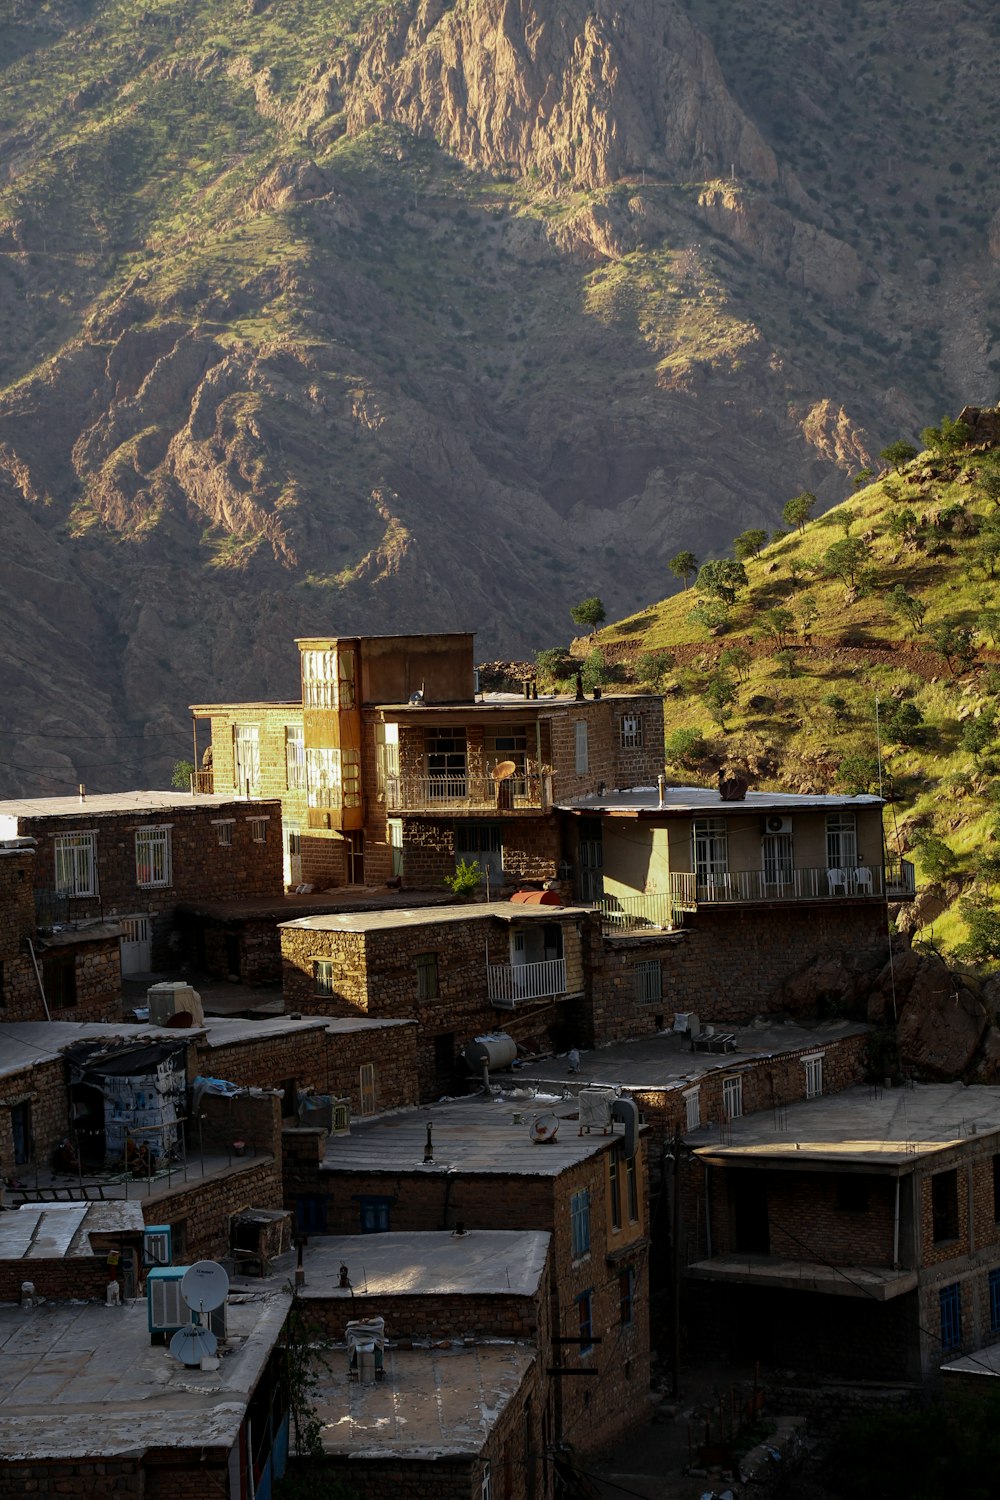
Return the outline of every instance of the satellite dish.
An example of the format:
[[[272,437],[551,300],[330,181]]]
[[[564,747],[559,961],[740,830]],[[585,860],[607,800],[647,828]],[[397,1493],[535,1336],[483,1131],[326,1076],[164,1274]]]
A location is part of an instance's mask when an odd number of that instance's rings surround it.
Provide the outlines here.
[[[208,1328],[202,1325],[192,1323],[178,1330],[171,1339],[169,1349],[171,1355],[187,1367],[199,1367],[203,1358],[215,1356],[218,1348],[217,1336]]]
[[[508,779],[515,775],[517,771],[517,764],[509,759],[498,763],[493,768],[491,774],[493,779],[498,783]]]
[[[560,1121],[559,1117],[554,1114],[541,1114],[534,1118],[530,1127],[530,1137],[533,1143],[547,1143],[555,1140],[559,1129]]]
[[[185,1272],[180,1285],[181,1296],[192,1311],[201,1314],[213,1311],[225,1302],[229,1289],[229,1278],[224,1268],[215,1261],[198,1261]]]

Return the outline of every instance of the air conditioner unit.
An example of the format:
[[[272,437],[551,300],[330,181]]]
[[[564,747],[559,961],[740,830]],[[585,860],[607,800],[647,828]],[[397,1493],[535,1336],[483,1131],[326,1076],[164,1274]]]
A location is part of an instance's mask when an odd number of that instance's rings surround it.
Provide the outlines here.
[[[181,1283],[188,1267],[162,1267],[149,1271],[146,1282],[148,1319],[148,1327],[151,1334],[173,1332],[191,1322],[191,1310],[181,1294]]]
[[[769,834],[788,834],[792,832],[792,818],[788,816],[774,815],[768,815],[764,820],[764,831]]]
[[[169,1266],[172,1259],[172,1231],[170,1225],[148,1225],[143,1232],[143,1258],[146,1265],[159,1266]]]

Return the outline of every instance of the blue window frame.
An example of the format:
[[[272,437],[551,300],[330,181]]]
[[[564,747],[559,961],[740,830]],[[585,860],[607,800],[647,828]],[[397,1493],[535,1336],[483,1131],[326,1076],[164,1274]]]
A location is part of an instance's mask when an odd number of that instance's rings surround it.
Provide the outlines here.
[[[959,1348],[962,1342],[961,1327],[961,1290],[958,1283],[942,1288],[939,1294],[941,1323],[941,1341],[943,1351]]]
[[[302,1234],[325,1233],[327,1226],[327,1201],[325,1197],[314,1195],[297,1195],[295,1199],[295,1210],[296,1230]]]
[[[570,1202],[572,1242],[572,1252],[574,1259],[587,1254],[590,1249],[590,1196],[589,1189],[584,1189],[572,1195]]]
[[[578,1314],[579,1351],[582,1356],[588,1354],[593,1348],[592,1295],[592,1291],[589,1289],[575,1298]]]
[[[990,1322],[991,1332],[997,1332],[1000,1328],[1000,1267],[989,1272]]]
[[[360,1204],[360,1230],[361,1234],[370,1233],[389,1232],[391,1227],[391,1206],[394,1200],[390,1197],[374,1196],[361,1196],[358,1200]]]

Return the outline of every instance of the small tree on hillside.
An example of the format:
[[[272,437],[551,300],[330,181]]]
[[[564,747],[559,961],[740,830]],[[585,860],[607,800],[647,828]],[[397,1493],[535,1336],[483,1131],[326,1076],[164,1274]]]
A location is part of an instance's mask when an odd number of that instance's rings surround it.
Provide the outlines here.
[[[874,471],[868,467],[864,467],[853,477],[852,484],[855,492],[866,486],[870,482],[874,476]]]
[[[732,605],[735,601],[738,591],[748,585],[747,575],[742,563],[728,559],[707,561],[700,569],[696,581],[696,589],[700,592],[720,599],[728,605]]]
[[[748,529],[738,535],[734,540],[733,546],[735,555],[737,559],[744,562],[752,558],[759,558],[761,551],[768,541],[768,533],[762,529]]]
[[[800,611],[800,633],[804,636],[811,635],[812,627],[819,616],[820,610],[818,602],[814,594],[808,593],[802,597],[799,605]]]
[[[704,692],[703,699],[710,715],[724,733],[725,732],[728,710],[736,698],[736,689],[731,680],[724,673],[719,673],[709,683]]]
[[[576,625],[589,627],[592,634],[596,634],[597,628],[606,619],[606,612],[600,597],[592,596],[571,607],[570,612],[573,621]]]
[[[917,597],[908,593],[902,584],[896,584],[886,597],[886,604],[891,613],[915,632],[921,629],[926,611],[926,604]]]
[[[905,465],[913,460],[917,455],[917,450],[914,445],[904,440],[897,440],[880,451],[879,457],[886,463],[891,465],[898,474]]]
[[[957,665],[966,670],[975,660],[975,642],[972,629],[953,619],[946,618],[935,625],[929,632],[929,637],[932,647],[942,655],[950,671],[954,673]]]
[[[853,796],[861,795],[870,791],[872,787],[878,784],[878,763],[877,754],[872,751],[864,751],[850,754],[842,758],[837,772],[837,785]]]
[[[977,763],[983,754],[993,745],[997,737],[997,724],[996,715],[993,710],[985,710],[976,718],[971,718],[964,723],[961,736],[961,747],[973,756]]]
[[[827,576],[840,578],[848,588],[854,588],[861,572],[870,556],[870,548],[858,538],[846,537],[827,548],[823,555],[823,566]]]
[[[700,600],[689,612],[688,618],[703,628],[712,636],[724,632],[729,620],[729,606],[723,599],[709,598]]]
[[[800,532],[804,531],[806,523],[811,519],[817,503],[817,497],[813,492],[805,491],[789,499],[785,504],[782,511],[782,518],[787,526],[796,527]]]
[[[683,581],[685,589],[689,586],[689,581],[698,571],[699,563],[695,554],[687,549],[677,553],[668,563],[669,570],[675,577]]]
[[[910,508],[905,508],[901,510],[892,512],[889,518],[887,529],[890,535],[895,539],[911,542],[917,537],[919,529],[916,513]]]
[[[724,669],[730,669],[735,671],[740,682],[744,682],[748,680],[752,659],[751,653],[743,646],[733,646],[721,651],[719,658],[719,665]]]
[[[940,427],[926,427],[921,434],[921,439],[925,446],[939,457],[950,457],[969,445],[972,438],[972,429],[960,420],[943,416]]]
[[[983,494],[992,502],[994,506],[1000,508],[1000,454],[993,452],[988,455],[979,466],[977,477],[979,487]]]
[[[762,635],[772,638],[777,648],[783,648],[786,644],[787,637],[794,627],[795,622],[793,613],[788,609],[780,606],[771,608],[761,613],[759,617],[759,630]]]

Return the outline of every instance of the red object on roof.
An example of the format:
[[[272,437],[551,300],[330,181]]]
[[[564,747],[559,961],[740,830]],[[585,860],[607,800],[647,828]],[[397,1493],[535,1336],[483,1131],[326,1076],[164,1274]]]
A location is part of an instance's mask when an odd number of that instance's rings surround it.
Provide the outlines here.
[[[524,890],[514,893],[510,898],[512,903],[536,905],[562,906],[563,902],[558,892],[550,890]]]

